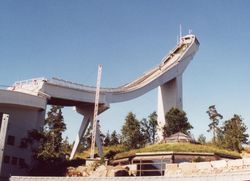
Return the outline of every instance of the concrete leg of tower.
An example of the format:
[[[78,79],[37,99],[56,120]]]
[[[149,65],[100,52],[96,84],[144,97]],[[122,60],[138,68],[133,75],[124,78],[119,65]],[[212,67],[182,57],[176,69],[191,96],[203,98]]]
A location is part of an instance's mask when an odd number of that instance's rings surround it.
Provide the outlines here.
[[[96,144],[98,149],[98,153],[101,158],[103,155],[103,151],[101,139],[100,135],[101,133],[100,129],[100,125],[98,121],[98,123],[96,135]]]
[[[90,123],[92,126],[93,120],[93,107],[85,108],[76,107],[76,111],[80,114],[84,116],[84,117],[81,124],[80,128],[76,137],[75,142],[73,148],[71,152],[70,159],[73,159],[74,157],[80,142],[80,140],[85,133]],[[96,138],[96,144],[98,148],[99,157],[100,156],[104,155],[103,154],[102,144],[100,136],[100,129],[99,123],[97,127]]]
[[[164,84],[158,87],[158,102],[157,115],[158,115],[157,119],[159,128],[158,129],[158,137],[159,137],[158,141],[162,141],[163,139],[163,127],[165,124],[165,114],[173,107],[177,108],[182,110],[182,75],[179,75],[179,76]]]
[[[97,124],[96,139],[96,145],[98,149],[98,153],[101,158],[103,155],[103,151],[101,139],[100,135],[101,131],[100,133],[100,127],[99,120],[97,120]],[[93,127],[93,121],[91,121],[91,127]]]
[[[93,120],[93,110],[91,109],[85,109],[77,107],[76,106],[76,111],[84,116],[84,117],[81,124],[80,128],[76,137],[75,142],[73,148],[71,152],[70,159],[74,159],[72,158],[76,155],[75,154],[80,142],[80,140],[86,131],[87,128],[91,120]]]

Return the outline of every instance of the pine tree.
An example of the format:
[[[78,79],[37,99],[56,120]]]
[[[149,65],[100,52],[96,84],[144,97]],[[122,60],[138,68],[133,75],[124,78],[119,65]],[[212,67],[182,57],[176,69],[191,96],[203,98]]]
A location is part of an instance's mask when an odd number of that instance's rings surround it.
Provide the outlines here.
[[[140,131],[140,124],[138,120],[136,118],[135,114],[134,114],[131,112],[130,111],[125,119],[125,122],[123,126],[121,131],[122,135],[122,142],[127,149],[134,149],[139,148],[145,145],[143,138],[143,136],[141,132]]]
[[[53,105],[48,113],[48,115],[46,119],[45,118],[45,123],[43,129],[40,131],[36,130],[32,130],[28,132],[28,138],[25,138],[26,142],[32,146],[34,148],[33,144],[39,145],[38,148],[34,149],[33,148],[34,157],[35,159],[43,161],[54,159],[59,157],[59,155],[64,153],[63,143],[62,132],[66,130],[66,126],[64,122],[64,120],[61,109],[63,107],[59,106],[55,106]]]
[[[247,126],[243,123],[243,119],[238,115],[235,114],[234,117],[229,120],[225,121],[225,122],[222,128],[224,136],[224,143],[226,148],[240,152],[242,149],[242,144],[247,144],[249,135],[246,133],[247,129]]]
[[[169,136],[178,132],[181,132],[185,134],[190,134],[190,132],[189,130],[193,128],[191,124],[188,121],[188,117],[187,119],[186,114],[185,112],[180,110],[176,108],[171,108],[166,114],[166,124],[163,129],[164,129],[163,137],[165,138]]]
[[[209,130],[207,130],[208,132],[212,131],[213,133],[213,141],[214,143],[219,142],[221,141],[217,139],[220,139],[221,138],[217,135],[219,135],[221,130],[220,129],[218,125],[219,125],[219,120],[223,119],[223,116],[219,113],[217,111],[215,107],[215,105],[211,105],[213,106],[209,106],[207,113],[211,122],[208,126],[209,126]]]
[[[200,144],[206,144],[206,137],[202,134],[200,134],[197,140]]]
[[[110,145],[118,145],[119,144],[119,140],[118,135],[115,130],[114,130],[111,135],[110,141]]]
[[[109,131],[108,131],[105,136],[104,141],[104,146],[110,146],[110,141],[111,143],[110,139],[110,136]]]
[[[69,146],[67,138],[63,141],[62,134],[66,129],[66,126],[64,120],[61,109],[61,106],[51,106],[51,108],[45,121],[45,125],[41,131],[37,130],[32,130],[28,132],[28,137],[23,140],[30,145],[33,150],[33,156],[36,161],[36,163],[33,168],[30,168],[30,174],[36,176],[46,175],[47,176],[58,175],[59,167],[58,165],[62,164],[64,159],[60,156],[67,154],[69,150]]]
[[[48,146],[52,152],[60,153],[63,150],[61,150],[63,138],[62,137],[62,133],[66,130],[66,126],[64,122],[64,120],[61,109],[63,107],[61,106],[57,106],[53,105],[48,113],[48,115],[46,119],[45,120],[45,127],[44,131],[46,135],[47,139],[46,143],[46,147]]]

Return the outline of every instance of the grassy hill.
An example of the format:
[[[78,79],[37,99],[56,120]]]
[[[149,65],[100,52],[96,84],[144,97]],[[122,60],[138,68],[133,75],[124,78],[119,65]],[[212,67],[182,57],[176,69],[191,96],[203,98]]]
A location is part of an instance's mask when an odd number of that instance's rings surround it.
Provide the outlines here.
[[[227,150],[219,148],[213,145],[202,145],[186,143],[164,143],[160,144],[156,144],[147,146],[144,148],[137,149],[131,150],[126,150],[124,146],[120,145],[112,146],[108,147],[104,147],[104,153],[107,157],[111,155],[115,157],[113,158],[116,159],[134,155],[135,153],[150,152],[166,152],[170,151],[179,152],[194,152],[211,153],[215,153],[221,155],[227,155],[236,157],[240,157],[240,154],[237,152]],[[86,151],[86,152],[82,154],[78,154],[77,156],[82,158],[85,157],[89,156],[89,151]]]
[[[209,153],[209,152],[218,154],[227,155],[233,156],[240,157],[240,154],[237,152],[230,151],[223,149],[210,145],[201,145],[186,143],[163,143],[165,144],[160,144],[150,145],[144,148],[126,151],[121,152],[115,155],[114,159],[125,157],[134,155],[135,153],[150,152],[165,152],[169,151],[180,152],[196,152]]]

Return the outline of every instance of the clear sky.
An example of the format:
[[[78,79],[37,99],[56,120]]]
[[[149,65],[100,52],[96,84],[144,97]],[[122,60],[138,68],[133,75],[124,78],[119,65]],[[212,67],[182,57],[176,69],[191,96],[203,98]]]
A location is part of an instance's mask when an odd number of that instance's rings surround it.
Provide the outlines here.
[[[183,34],[187,33],[190,28],[200,41],[200,49],[184,73],[183,78],[183,92],[184,110],[194,128],[192,132],[196,137],[202,133],[209,137],[207,132],[209,121],[206,113],[208,106],[215,104],[219,112],[224,116],[224,120],[231,118],[235,113],[242,116],[250,131],[250,11],[250,1],[246,0],[193,1],[171,0],[157,0],[153,1],[147,0],[63,0],[8,0],[0,2],[0,65],[1,69],[0,80],[0,85],[11,85],[14,81],[40,77],[56,77],[71,81],[88,85],[95,85],[98,63],[103,65],[102,87],[115,87],[133,80],[160,62],[161,58],[175,46],[180,24],[182,24]],[[99,117],[103,132],[116,130],[119,132],[126,116],[129,111],[134,112],[139,120],[146,117],[157,108],[157,90],[153,91],[135,100],[123,103],[112,104],[110,109]],[[69,108],[63,110],[68,129],[65,134],[73,141],[78,130],[82,117]]]

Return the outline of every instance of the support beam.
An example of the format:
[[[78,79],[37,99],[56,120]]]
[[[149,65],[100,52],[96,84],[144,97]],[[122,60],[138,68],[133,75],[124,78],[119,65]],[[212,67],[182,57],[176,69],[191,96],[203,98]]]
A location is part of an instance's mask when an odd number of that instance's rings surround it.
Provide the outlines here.
[[[100,134],[101,134],[99,121],[98,120],[96,135],[96,144],[98,149],[98,153],[101,158],[103,155],[103,151],[101,139]]]
[[[9,115],[7,114],[2,114],[0,117],[1,120],[0,125],[0,177],[3,176],[2,173],[2,169],[4,150],[6,138],[8,123],[9,119]]]
[[[181,110],[182,110],[182,75],[179,75],[179,76],[164,84],[158,87],[158,102],[157,115],[158,115],[157,119],[159,127],[158,131],[159,141],[162,141],[163,139],[163,129],[162,129],[165,124],[165,114],[173,107],[177,108]]]
[[[80,140],[84,135],[90,123],[92,127],[93,121],[93,107],[76,107],[76,112],[84,116],[84,117],[81,124],[80,128],[76,137],[74,145],[72,151],[71,150],[70,160],[74,158],[76,152],[80,142]],[[99,123],[97,127],[96,138],[96,144],[98,148],[98,152],[100,157],[103,155],[102,142],[101,143],[100,132],[100,128]]]
[[[74,157],[80,142],[80,140],[86,131],[87,128],[90,122],[91,120],[92,122],[93,116],[93,110],[85,109],[87,110],[82,109],[77,107],[76,110],[76,111],[84,116],[84,117],[81,124],[80,128],[76,137],[75,142],[73,148],[71,152],[70,159],[73,159]]]

